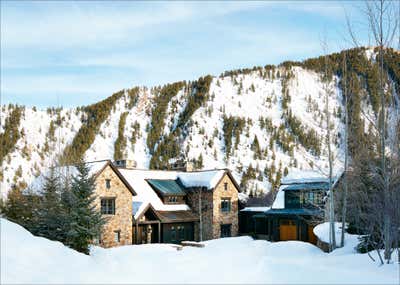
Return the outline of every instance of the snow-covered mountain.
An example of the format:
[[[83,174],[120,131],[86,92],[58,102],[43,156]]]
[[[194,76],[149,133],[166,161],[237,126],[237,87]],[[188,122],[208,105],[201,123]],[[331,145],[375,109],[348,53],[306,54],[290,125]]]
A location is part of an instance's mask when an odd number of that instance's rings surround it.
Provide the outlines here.
[[[278,66],[267,66],[229,72],[216,76],[208,76],[192,82],[183,82],[162,87],[125,89],[97,104],[80,108],[38,110],[34,108],[10,106],[1,106],[2,124],[0,134],[9,141],[7,147],[2,146],[1,191],[4,196],[13,185],[24,187],[32,182],[37,175],[47,167],[61,154],[69,163],[74,149],[74,159],[82,153],[86,161],[120,158],[135,159],[138,168],[161,167],[171,158],[184,157],[195,162],[198,168],[207,169],[229,167],[240,182],[243,178],[243,191],[266,192],[283,175],[292,169],[323,169],[327,167],[326,120],[324,113],[327,93],[329,99],[328,106],[331,114],[332,146],[336,168],[340,168],[343,160],[343,101],[339,74],[333,75],[327,85],[323,82],[321,73],[303,63],[285,63]],[[362,101],[362,107],[365,113],[372,114],[373,110],[369,97],[365,96]],[[373,62],[373,51],[361,49],[358,56]],[[369,129],[366,122],[364,128]]]

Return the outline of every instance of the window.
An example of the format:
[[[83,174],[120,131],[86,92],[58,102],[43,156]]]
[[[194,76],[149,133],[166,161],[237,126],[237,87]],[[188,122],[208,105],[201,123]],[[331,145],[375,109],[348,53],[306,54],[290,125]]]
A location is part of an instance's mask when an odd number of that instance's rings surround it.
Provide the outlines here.
[[[111,180],[109,179],[107,179],[105,180],[106,184],[106,188],[109,189],[111,188]]]
[[[221,211],[224,212],[230,212],[231,208],[231,202],[230,198],[223,198],[221,201]]]
[[[225,224],[221,225],[221,238],[227,237],[231,237],[231,224]]]
[[[176,232],[175,227],[171,227],[171,241],[175,241],[176,239]]]
[[[184,226],[178,226],[178,240],[184,240],[185,237],[184,232]]]
[[[301,196],[299,191],[285,191],[285,208],[291,208],[289,209],[297,208],[301,208]]]
[[[115,215],[115,198],[102,198],[101,201],[101,214]]]
[[[177,199],[178,200],[176,196],[173,196],[169,197],[168,201],[171,203],[177,203]]]
[[[228,184],[226,181],[224,184],[224,190],[227,191],[228,189]]]
[[[114,241],[117,243],[121,242],[120,241],[120,230],[116,231],[114,231]]]

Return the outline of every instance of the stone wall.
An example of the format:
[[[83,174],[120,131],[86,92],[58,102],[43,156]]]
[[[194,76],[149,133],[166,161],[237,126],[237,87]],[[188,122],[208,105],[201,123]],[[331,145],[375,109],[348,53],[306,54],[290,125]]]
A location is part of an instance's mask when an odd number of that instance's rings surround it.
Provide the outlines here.
[[[203,240],[207,240],[219,238],[221,237],[220,228],[222,224],[231,224],[231,232],[232,236],[238,236],[238,192],[235,186],[229,176],[226,173],[219,183],[213,191],[209,190],[202,190],[202,214],[203,236]],[[194,213],[199,214],[199,189],[193,189],[188,191],[187,200],[188,205],[189,205]],[[231,198],[231,211],[226,213],[221,211],[221,198]],[[195,223],[195,240],[199,242],[199,223]],[[228,190],[224,189],[224,182],[228,183]]]
[[[115,246],[132,244],[132,193],[119,178],[110,166],[107,166],[96,179],[96,195],[95,204],[100,212],[101,198],[115,198],[115,215],[103,215],[107,221],[104,227],[101,237],[101,241],[100,245],[104,247],[113,247]],[[120,241],[118,244],[115,240],[115,232],[120,230]],[[111,183],[110,189],[106,189],[106,179],[110,179]]]
[[[221,224],[231,224],[231,236],[238,236],[238,191],[229,176],[226,173],[224,176],[216,187],[213,192],[213,221],[212,238],[221,238]],[[231,201],[231,208],[229,212],[221,212],[221,200],[224,198],[229,198]],[[227,190],[225,190],[225,183],[227,183]]]
[[[212,218],[213,210],[212,212],[213,204],[213,194],[211,190],[202,190],[201,194],[202,206],[202,229],[203,235],[202,233],[203,240],[207,240],[212,239],[212,224],[213,216]],[[193,189],[190,191],[188,191],[187,199],[187,203],[195,215],[199,215],[199,193],[200,193],[199,189]],[[196,241],[200,241],[200,235],[199,222],[195,222],[194,232],[194,236]]]

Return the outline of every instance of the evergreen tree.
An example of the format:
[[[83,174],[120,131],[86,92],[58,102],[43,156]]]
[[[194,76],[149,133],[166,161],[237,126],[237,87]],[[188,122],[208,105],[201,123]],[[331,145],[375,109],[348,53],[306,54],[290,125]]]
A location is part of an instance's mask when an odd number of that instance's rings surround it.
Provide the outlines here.
[[[39,202],[39,196],[31,193],[24,194],[22,190],[18,187],[13,187],[7,195],[7,199],[3,202],[1,206],[0,213],[4,215],[7,219],[11,221],[19,224],[27,229],[32,232],[34,232],[34,226],[36,225],[37,221],[35,213],[37,212],[37,206]]]
[[[65,229],[66,221],[64,220],[65,216],[63,213],[63,208],[61,202],[61,187],[59,177],[56,173],[54,167],[51,167],[49,175],[45,177],[45,181],[41,190],[41,199],[39,211],[37,213],[38,218],[37,229],[36,228],[37,235],[45,237],[52,240],[56,240],[64,242],[65,238]]]
[[[89,174],[89,168],[83,163],[79,163],[76,167],[79,175],[72,177],[71,192],[73,199],[70,200],[72,207],[69,209],[71,222],[66,238],[66,244],[78,251],[88,254],[89,252],[89,245],[93,239],[97,238],[100,234],[105,221],[99,212],[95,207],[94,202],[95,198],[94,194],[95,188],[95,178]]]

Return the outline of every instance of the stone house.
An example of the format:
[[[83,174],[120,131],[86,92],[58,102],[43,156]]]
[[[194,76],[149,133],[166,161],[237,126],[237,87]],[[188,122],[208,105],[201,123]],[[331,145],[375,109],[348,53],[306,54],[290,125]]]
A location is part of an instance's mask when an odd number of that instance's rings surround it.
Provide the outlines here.
[[[95,178],[96,184],[96,206],[107,219],[103,232],[99,240],[100,245],[104,247],[111,247],[130,244],[155,243],[179,243],[184,240],[198,241],[238,235],[238,194],[239,186],[228,169],[220,169],[197,171],[180,171],[146,170],[134,169],[131,163],[120,161],[114,163],[109,160],[88,163]]]

